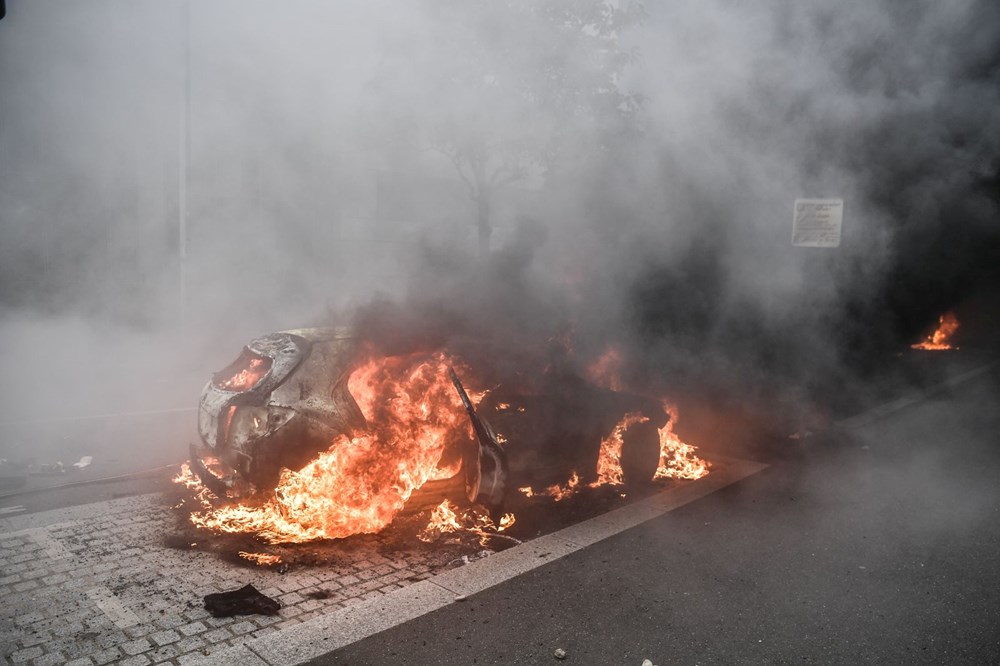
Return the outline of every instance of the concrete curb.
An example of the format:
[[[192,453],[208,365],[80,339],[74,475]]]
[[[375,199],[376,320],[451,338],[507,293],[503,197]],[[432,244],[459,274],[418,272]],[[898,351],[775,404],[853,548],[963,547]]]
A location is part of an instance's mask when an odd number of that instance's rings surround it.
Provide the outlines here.
[[[390,594],[370,599],[269,635],[248,641],[243,645],[214,653],[198,663],[223,665],[237,663],[289,666],[302,663],[431,612],[589,546],[701,498],[759,472],[769,466],[757,462],[714,456],[716,469],[704,478],[676,486],[653,496],[594,518],[408,586]]]

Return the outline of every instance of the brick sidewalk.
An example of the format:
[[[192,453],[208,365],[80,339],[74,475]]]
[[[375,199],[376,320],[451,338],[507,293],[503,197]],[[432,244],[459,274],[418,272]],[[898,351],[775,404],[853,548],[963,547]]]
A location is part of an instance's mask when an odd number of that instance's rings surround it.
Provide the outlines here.
[[[9,664],[192,664],[207,655],[421,580],[446,567],[448,556],[421,551],[395,553],[391,559],[372,551],[346,550],[343,564],[313,568],[300,567],[286,573],[236,566],[204,552],[176,550],[164,545],[165,531],[177,518],[157,497],[149,495],[15,517],[0,522],[0,659]],[[203,609],[203,595],[237,588],[249,583],[282,603],[279,615],[213,618]],[[311,592],[329,596],[320,600],[309,596]]]

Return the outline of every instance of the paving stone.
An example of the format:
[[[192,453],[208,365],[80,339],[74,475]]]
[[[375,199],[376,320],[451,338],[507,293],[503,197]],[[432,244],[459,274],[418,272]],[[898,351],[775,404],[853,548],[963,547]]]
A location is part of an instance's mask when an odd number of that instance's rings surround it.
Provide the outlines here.
[[[113,631],[100,635],[97,639],[97,644],[101,649],[110,651],[110,649],[125,642],[127,642],[128,638],[122,631]]]
[[[52,575],[52,571],[46,567],[41,567],[36,569],[28,571],[22,574],[22,579],[26,581],[29,580],[35,580],[39,585],[48,584],[43,581],[36,580]]]
[[[301,569],[281,576],[269,571],[248,570],[200,552],[173,550],[161,546],[163,529],[175,519],[173,512],[145,497],[101,503],[102,512],[43,528],[12,538],[0,534],[0,594],[0,627],[7,616],[18,625],[11,648],[0,651],[10,661],[18,654],[22,664],[38,658],[70,660],[75,664],[146,663],[156,662],[191,663],[210,653],[301,624],[301,620],[333,612],[377,588],[385,590],[397,580],[425,572],[429,575],[443,564],[416,553],[387,558],[361,547],[344,553],[339,564],[313,569]],[[213,618],[200,606],[203,594],[239,588],[248,582],[284,604],[279,616],[244,618]],[[329,592],[329,598],[313,599],[306,592]],[[94,597],[88,590],[106,590]]]
[[[155,629],[147,625],[142,624],[127,627],[124,629],[125,633],[128,637],[133,639],[148,635],[150,633]]]
[[[181,654],[193,651],[194,650],[199,650],[207,644],[202,638],[195,636],[184,639],[175,644],[177,651]]]
[[[357,577],[363,580],[368,580],[375,577],[378,575],[374,569],[361,569],[356,572]]]
[[[181,652],[173,645],[167,645],[155,649],[149,652],[145,653],[153,662],[161,662],[175,657]]]
[[[254,631],[258,628],[253,622],[247,621],[242,621],[231,626],[230,629],[234,634],[239,635],[244,634],[248,632]]]
[[[136,655],[145,652],[150,649],[151,649],[152,645],[147,639],[143,638],[125,643],[120,646],[124,653],[128,655]]]
[[[33,660],[33,666],[54,666],[58,664],[63,664],[66,660],[60,652],[50,652]]]
[[[119,666],[144,666],[151,663],[150,659],[144,655],[138,655],[132,656],[117,662]]]
[[[36,646],[34,647],[28,648],[17,651],[10,655],[11,662],[15,664],[26,662],[31,659],[43,655],[43,648]]]
[[[95,662],[89,657],[81,657],[83,658],[74,659],[70,661],[66,662],[65,666],[93,666]]]
[[[207,626],[203,623],[199,621],[191,623],[179,627],[178,631],[185,636],[192,636],[192,635],[207,631]]]
[[[311,611],[316,610],[323,607],[325,604],[321,601],[313,599],[310,599],[303,602],[299,605],[304,611]]]
[[[186,623],[188,621],[179,615],[166,615],[155,620],[154,624],[162,629],[174,629]]]
[[[167,630],[154,633],[149,636],[150,639],[159,646],[166,645],[180,640],[180,634],[172,630]]]
[[[227,640],[234,635],[226,628],[219,628],[217,629],[211,630],[203,634],[203,638],[210,643],[214,643]]]
[[[283,618],[287,618],[294,617],[302,613],[302,609],[295,606],[286,606],[280,610],[280,614]]]
[[[20,638],[20,642],[23,647],[30,647],[36,645],[43,644],[51,640],[52,636],[48,631],[38,631],[36,632],[28,632]]]
[[[303,596],[297,592],[293,592],[282,596],[277,599],[281,602],[282,606],[294,605],[305,600]]]
[[[122,653],[118,648],[113,647],[111,648],[102,650],[92,655],[95,664],[99,666],[116,661],[118,660]]]

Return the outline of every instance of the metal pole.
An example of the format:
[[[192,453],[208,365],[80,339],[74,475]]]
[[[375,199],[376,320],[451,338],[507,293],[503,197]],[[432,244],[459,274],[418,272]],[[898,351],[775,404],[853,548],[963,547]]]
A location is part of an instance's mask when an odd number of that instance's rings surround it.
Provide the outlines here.
[[[179,320],[182,330],[186,324],[187,312],[187,286],[186,281],[188,204],[187,195],[188,183],[190,138],[190,0],[184,0],[182,13],[183,81],[183,95],[179,137],[179,162],[178,235],[179,249],[178,253],[179,267]]]

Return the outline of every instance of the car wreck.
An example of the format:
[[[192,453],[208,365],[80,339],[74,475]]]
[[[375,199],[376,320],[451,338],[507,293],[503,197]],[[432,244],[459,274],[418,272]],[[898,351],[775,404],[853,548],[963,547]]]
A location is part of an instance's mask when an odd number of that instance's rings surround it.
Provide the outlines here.
[[[272,523],[285,523],[301,509],[308,517],[301,539],[376,531],[400,512],[416,512],[448,500],[460,505],[481,507],[498,520],[513,491],[563,481],[580,471],[585,483],[645,483],[654,477],[660,457],[659,431],[670,418],[659,400],[596,386],[576,374],[568,364],[541,359],[510,373],[484,361],[474,374],[472,358],[482,351],[458,343],[453,350],[394,355],[379,354],[348,328],[307,328],[270,333],[248,342],[234,362],[212,376],[199,398],[198,425],[202,446],[191,446],[191,470],[216,497],[226,501],[270,494],[277,505],[266,525],[256,522],[223,528],[287,532]],[[602,444],[614,432],[619,439],[613,462],[619,473],[609,480],[601,473]],[[315,506],[341,494],[349,500],[332,527],[313,527],[331,519]],[[378,509],[379,518],[347,525],[369,500],[383,503],[387,486],[393,493],[387,509]],[[472,376],[478,391],[467,391],[460,376]],[[401,454],[399,440],[417,440]]]
[[[251,340],[233,363],[214,375],[202,392],[198,413],[198,428],[204,447],[191,447],[191,461],[194,472],[218,497],[231,493],[275,488],[282,469],[300,469],[341,436],[351,437],[369,431],[371,427],[348,388],[348,379],[358,359],[360,341],[347,328],[314,328],[282,331]],[[447,451],[444,455],[461,459],[459,471],[449,478],[430,481],[431,487],[424,490],[425,495],[446,495],[461,487],[467,501],[499,509],[506,485],[507,467],[504,453],[489,425],[481,420],[453,369],[450,378],[466,409],[477,439],[465,441],[460,451]],[[214,474],[202,460],[208,454],[221,463],[222,475]]]

